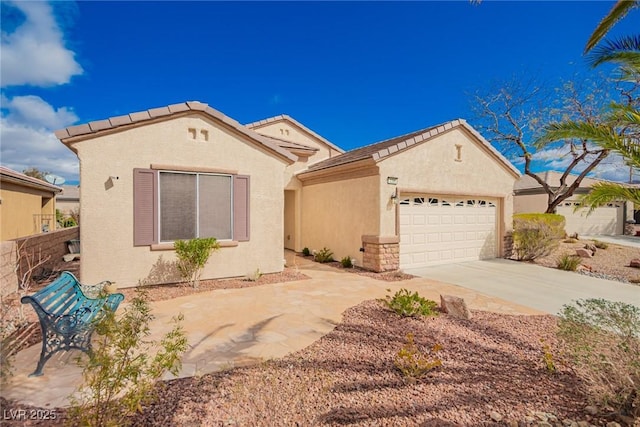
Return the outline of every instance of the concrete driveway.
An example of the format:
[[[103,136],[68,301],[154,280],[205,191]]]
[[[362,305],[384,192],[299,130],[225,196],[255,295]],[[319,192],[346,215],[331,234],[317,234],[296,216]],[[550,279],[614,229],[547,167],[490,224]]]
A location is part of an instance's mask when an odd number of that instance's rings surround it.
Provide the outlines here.
[[[417,269],[409,269],[405,272],[425,278],[453,284],[552,314],[557,314],[565,304],[577,299],[599,298],[630,303],[640,307],[640,286],[590,277],[576,273],[563,271],[515,261],[500,259],[494,259],[436,266]]]
[[[640,237],[636,236],[622,235],[609,236],[609,235],[588,235],[583,236],[579,236],[581,240],[597,240],[608,243],[631,247],[640,248]]]

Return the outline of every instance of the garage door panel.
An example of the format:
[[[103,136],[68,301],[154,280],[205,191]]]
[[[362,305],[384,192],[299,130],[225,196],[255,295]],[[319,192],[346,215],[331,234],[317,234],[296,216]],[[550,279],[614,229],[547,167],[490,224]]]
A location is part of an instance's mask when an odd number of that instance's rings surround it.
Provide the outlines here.
[[[616,235],[623,234],[624,228],[624,204],[620,202],[614,202],[602,207],[595,209],[589,216],[584,208],[574,212],[574,208],[579,205],[577,201],[565,201],[562,205],[557,208],[557,213],[564,216],[566,221],[565,229],[568,234],[578,233],[580,235]]]
[[[400,206],[400,267],[407,268],[496,257],[497,252],[496,235],[496,201],[492,199],[468,198],[443,198],[435,196],[427,196],[418,198],[408,198],[401,201]]]

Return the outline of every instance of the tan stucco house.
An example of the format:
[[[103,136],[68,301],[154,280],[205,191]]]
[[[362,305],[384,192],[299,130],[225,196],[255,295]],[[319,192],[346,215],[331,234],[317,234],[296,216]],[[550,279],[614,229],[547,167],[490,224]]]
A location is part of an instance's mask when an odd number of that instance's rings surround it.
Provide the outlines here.
[[[75,212],[79,211],[80,205],[80,185],[61,185],[62,192],[56,195],[56,207],[62,214],[69,215]]]
[[[330,248],[338,259],[350,255],[358,265],[378,271],[500,256],[503,252],[503,237],[511,227],[513,186],[520,173],[463,119],[346,152],[289,116],[283,115],[243,125],[201,102],[186,102],[58,130],[56,136],[79,156],[82,186],[81,273],[83,281],[116,280],[123,286],[176,280],[169,265],[174,259],[173,240],[214,235],[223,247],[211,257],[202,278],[243,276],[259,269],[265,273],[283,270],[283,248],[294,250]]]
[[[556,213],[564,216],[566,221],[565,231],[569,234],[588,235],[623,235],[626,221],[633,219],[633,204],[622,201],[609,203],[605,206],[596,209],[587,216],[588,210],[584,208],[576,209],[580,204],[579,197],[588,193],[593,185],[604,180],[585,177],[571,197],[561,203],[556,209]],[[548,196],[540,184],[532,176],[524,175],[514,184],[514,213],[521,213],[545,212],[548,204]],[[554,171],[546,171],[537,175],[555,190],[559,189],[562,173]],[[576,175],[568,175],[565,185],[572,185],[577,177]]]
[[[4,241],[55,230],[56,226],[55,209],[56,211],[55,197],[62,189],[46,182],[23,174],[6,167],[0,166],[0,240]]]

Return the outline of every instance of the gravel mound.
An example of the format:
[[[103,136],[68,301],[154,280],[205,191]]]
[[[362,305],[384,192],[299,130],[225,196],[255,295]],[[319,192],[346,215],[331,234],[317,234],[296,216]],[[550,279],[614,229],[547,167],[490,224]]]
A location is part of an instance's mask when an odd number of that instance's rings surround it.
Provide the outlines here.
[[[557,363],[558,372],[549,374],[543,362],[543,343],[548,344],[554,353],[557,349],[553,333],[557,319],[552,316],[512,316],[474,311],[472,321],[460,320],[444,315],[422,319],[402,318],[387,310],[378,301],[368,301],[346,311],[342,322],[334,331],[307,348],[281,359],[253,366],[195,378],[175,380],[167,383],[159,402],[149,407],[135,419],[135,425],[288,426],[332,425],[387,426],[435,426],[532,425],[532,413],[551,413],[559,419],[589,420],[589,424],[604,425],[604,421],[583,412],[587,403],[581,391],[581,382],[570,370]],[[444,348],[438,353],[444,365],[418,381],[407,381],[394,366],[394,357],[410,331],[421,349],[438,343]]]

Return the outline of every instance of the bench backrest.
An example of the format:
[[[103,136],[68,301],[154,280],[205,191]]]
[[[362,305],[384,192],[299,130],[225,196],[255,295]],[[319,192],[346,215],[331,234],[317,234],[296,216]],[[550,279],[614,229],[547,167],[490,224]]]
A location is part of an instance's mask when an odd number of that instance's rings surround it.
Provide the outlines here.
[[[90,321],[104,305],[114,311],[125,297],[121,294],[112,294],[105,298],[89,298],[81,290],[80,283],[72,273],[65,271],[53,282],[29,297],[37,302],[44,311],[50,315],[57,316],[75,312],[79,309],[84,309],[85,314],[80,321]]]

